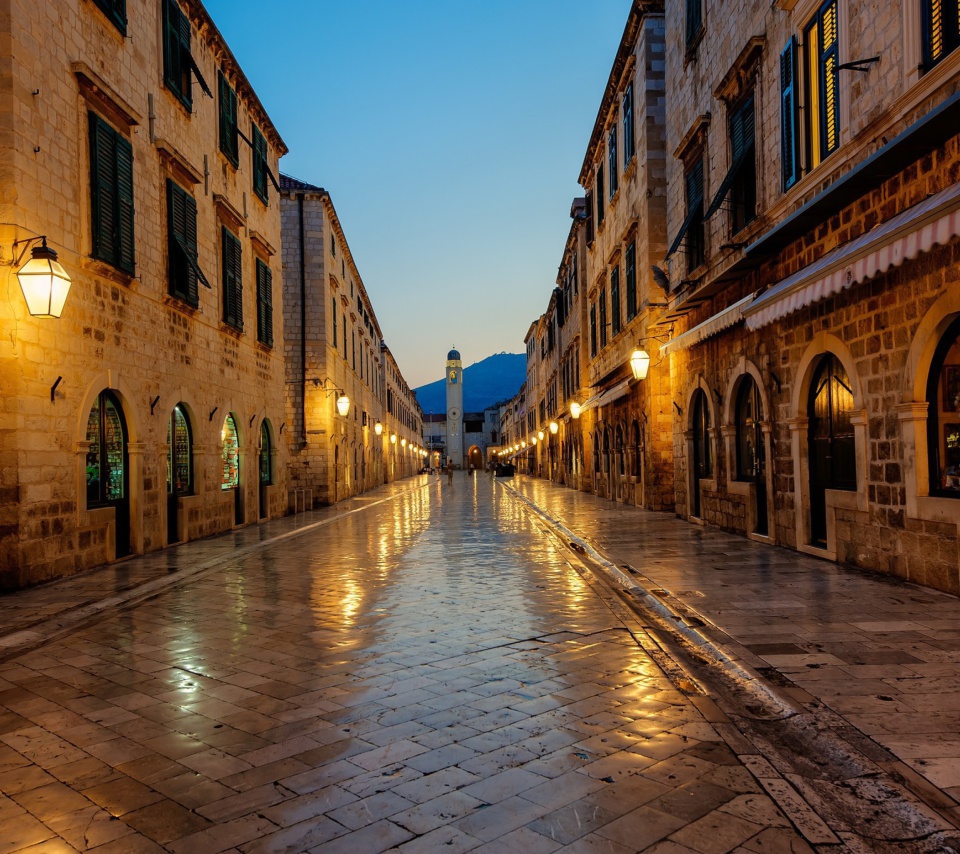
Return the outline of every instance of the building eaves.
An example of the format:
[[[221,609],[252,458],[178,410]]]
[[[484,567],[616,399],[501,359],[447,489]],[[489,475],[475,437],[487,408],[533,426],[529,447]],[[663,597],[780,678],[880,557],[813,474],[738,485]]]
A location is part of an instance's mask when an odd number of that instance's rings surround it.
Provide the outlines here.
[[[279,185],[281,190],[297,191],[326,194],[326,189],[295,178],[281,172],[279,175]]]
[[[610,109],[613,103],[623,71],[632,53],[644,16],[651,14],[664,14],[664,0],[634,0],[625,27],[608,80],[587,148],[578,183],[586,187],[594,160],[595,151],[600,143]]]
[[[238,94],[255,116],[264,134],[278,150],[279,157],[285,155],[289,150],[241,67],[201,0],[182,0],[199,33],[211,49],[225,74],[233,82]]]

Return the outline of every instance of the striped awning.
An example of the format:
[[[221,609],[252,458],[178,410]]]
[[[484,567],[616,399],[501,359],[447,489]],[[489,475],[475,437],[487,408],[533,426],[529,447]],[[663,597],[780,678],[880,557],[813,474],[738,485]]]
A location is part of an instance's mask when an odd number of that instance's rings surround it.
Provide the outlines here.
[[[743,311],[746,328],[755,329],[773,322],[797,310],[875,276],[931,250],[933,246],[945,244],[960,234],[960,183],[956,183],[878,225],[869,232],[831,251],[818,260],[781,281],[759,297]]]
[[[664,356],[676,351],[690,347],[742,320],[744,310],[754,299],[755,295],[751,294],[719,312],[703,322],[661,345],[660,354]]]

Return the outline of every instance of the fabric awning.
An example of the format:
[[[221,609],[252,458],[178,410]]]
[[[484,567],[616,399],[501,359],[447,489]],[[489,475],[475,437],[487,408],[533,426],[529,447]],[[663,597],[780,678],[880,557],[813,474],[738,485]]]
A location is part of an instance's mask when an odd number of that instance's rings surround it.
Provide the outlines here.
[[[754,299],[755,295],[751,294],[719,312],[703,322],[661,345],[660,350],[661,356],[690,347],[733,325],[742,319],[744,310]]]
[[[628,378],[620,382],[603,392],[591,396],[581,407],[581,412],[594,408],[598,408],[613,402],[626,394],[628,390],[630,379]]]
[[[960,234],[960,183],[956,183],[875,227],[869,232],[827,253],[820,259],[781,281],[759,297],[743,313],[747,329],[755,329],[773,322],[790,313],[886,271],[931,250],[934,245],[943,245]]]

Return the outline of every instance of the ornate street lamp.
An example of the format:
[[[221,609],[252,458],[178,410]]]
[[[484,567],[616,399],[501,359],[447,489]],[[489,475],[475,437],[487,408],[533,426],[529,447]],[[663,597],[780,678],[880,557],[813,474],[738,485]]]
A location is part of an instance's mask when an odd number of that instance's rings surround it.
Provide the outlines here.
[[[45,318],[60,318],[71,284],[71,279],[59,262],[56,251],[47,246],[46,237],[42,236],[14,242],[14,247],[22,243],[26,246],[14,265],[19,264],[29,244],[40,239],[41,245],[32,247],[31,257],[17,272],[17,277],[23,293],[30,315]]]
[[[575,420],[579,419],[582,411],[582,407],[579,403],[575,401],[571,403],[569,408],[571,417]]]

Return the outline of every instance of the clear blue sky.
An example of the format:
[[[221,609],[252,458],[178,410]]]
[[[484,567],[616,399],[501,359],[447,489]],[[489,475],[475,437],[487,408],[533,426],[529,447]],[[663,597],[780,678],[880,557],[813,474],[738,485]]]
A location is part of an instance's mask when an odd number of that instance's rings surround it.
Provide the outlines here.
[[[631,3],[627,0],[408,0],[277,0],[204,0],[207,7],[289,147],[280,170],[329,190],[388,345],[408,382],[415,387],[442,378],[446,351],[456,344],[467,366],[497,352],[522,352],[525,330],[547,306],[570,225],[569,211],[589,137]]]

